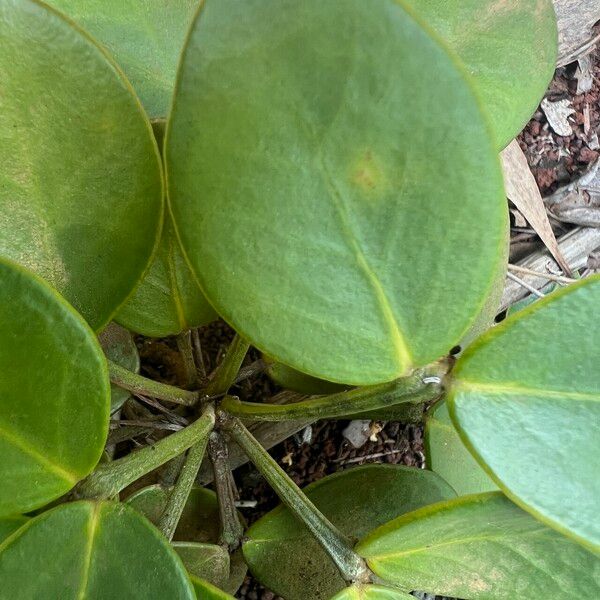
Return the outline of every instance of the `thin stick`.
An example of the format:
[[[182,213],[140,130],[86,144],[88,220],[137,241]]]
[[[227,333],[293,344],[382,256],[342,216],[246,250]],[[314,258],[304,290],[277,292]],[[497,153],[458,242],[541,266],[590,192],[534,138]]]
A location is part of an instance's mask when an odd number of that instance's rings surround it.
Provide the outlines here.
[[[515,275],[509,271],[507,273],[507,277],[520,285],[526,289],[539,298],[544,298],[546,294],[544,294]]]
[[[219,506],[219,510],[221,521],[221,528],[220,543],[228,548],[231,553],[238,548],[243,536],[243,528],[239,520],[235,504],[235,495],[234,484],[229,465],[227,444],[221,435],[214,430],[209,437],[209,454],[213,468],[214,480]]]
[[[209,405],[205,409],[201,417],[187,427],[162,439],[152,446],[147,446],[122,458],[109,463],[100,465],[95,471],[79,484],[76,492],[79,497],[84,498],[106,499],[115,496],[123,489],[141,477],[169,461],[184,452],[193,445],[208,437],[214,426],[215,416],[213,408]]]
[[[184,367],[187,387],[192,387],[197,385],[198,381],[198,375],[196,369],[196,364],[194,358],[194,352],[191,337],[191,333],[189,330],[181,333],[176,336],[177,346],[182,358]]]
[[[346,582],[367,582],[370,578],[370,572],[363,559],[354,552],[350,542],[316,507],[302,492],[277,463],[255,439],[238,419],[219,412],[219,425],[229,433],[235,442],[241,447],[275,491],[280,498],[297,518],[303,522],[333,560]]]
[[[526,274],[544,278],[550,281],[554,281],[558,283],[565,284],[569,284],[573,283],[578,280],[568,277],[546,273],[538,272],[527,268],[516,265],[508,264],[508,270],[518,273]]]
[[[182,467],[176,482],[168,497],[167,503],[159,520],[158,527],[170,542],[172,539],[186,504],[195,479],[197,475],[204,456],[209,436],[205,436],[199,442],[195,444],[189,449]]]
[[[200,400],[200,392],[185,390],[166,384],[157,382],[132,372],[109,360],[108,361],[109,373],[111,382],[134,393],[143,395],[187,406],[193,406]]]

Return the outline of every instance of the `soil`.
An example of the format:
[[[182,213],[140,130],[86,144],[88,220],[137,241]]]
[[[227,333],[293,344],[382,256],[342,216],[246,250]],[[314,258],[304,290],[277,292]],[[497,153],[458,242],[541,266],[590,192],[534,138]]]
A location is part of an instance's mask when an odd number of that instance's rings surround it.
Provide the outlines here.
[[[558,69],[547,93],[549,101],[569,99],[575,112],[571,117],[573,135],[560,137],[552,130],[542,109],[538,109],[518,139],[543,195],[548,195],[558,187],[581,176],[592,163],[600,158],[600,148],[596,144],[600,131],[600,50],[593,55],[594,82],[591,90],[577,95],[576,64]],[[322,421],[315,424],[301,435],[297,435],[272,449],[272,455],[298,485],[302,487],[336,471],[367,462],[385,462],[425,468],[422,426],[393,422],[383,423],[373,431],[374,441],[370,441],[358,450],[351,447],[342,434],[348,421]],[[142,362],[142,374],[158,380],[180,385],[185,378],[174,338],[152,340],[138,336],[137,340]],[[256,470],[246,465],[235,472],[241,501],[256,501],[256,507],[241,510],[250,524],[278,504],[278,499]],[[234,333],[224,322],[218,321],[200,330],[206,371],[210,372],[218,364]],[[261,401],[276,394],[280,389],[263,374],[239,384],[232,392],[246,400]],[[238,593],[237,598],[251,600],[276,600],[276,596],[249,576]],[[246,359],[246,365],[260,357],[253,348]]]

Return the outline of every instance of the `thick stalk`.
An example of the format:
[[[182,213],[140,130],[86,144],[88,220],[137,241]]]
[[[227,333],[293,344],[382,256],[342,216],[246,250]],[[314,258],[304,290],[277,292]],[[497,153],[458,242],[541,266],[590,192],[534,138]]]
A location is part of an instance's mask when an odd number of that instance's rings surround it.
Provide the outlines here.
[[[134,393],[145,395],[150,397],[188,406],[195,406],[201,397],[199,392],[195,391],[184,390],[170,385],[157,382],[134,373],[109,360],[108,361],[109,373],[111,382]]]
[[[229,465],[227,444],[220,433],[213,431],[210,436],[209,443],[209,454],[213,468],[215,486],[217,494],[221,524],[221,530],[220,543],[228,548],[230,552],[238,548],[243,536],[243,527],[240,523],[235,505],[235,495],[233,479]]]
[[[236,334],[228,349],[224,358],[215,371],[211,380],[203,391],[208,396],[217,396],[225,393],[234,382],[249,348],[249,344]]]
[[[182,358],[185,374],[187,387],[195,387],[198,383],[198,376],[195,362],[191,336],[191,331],[187,330],[179,334],[176,339],[179,352]]]
[[[207,438],[214,426],[215,420],[214,409],[209,404],[200,418],[187,427],[162,439],[155,444],[133,452],[122,458],[104,465],[100,465],[92,474],[79,484],[75,494],[82,498],[88,498],[105,499],[116,495],[123,489],[141,477],[184,452],[193,445]]]
[[[384,408],[403,403],[423,403],[437,398],[441,391],[441,383],[424,380],[424,372],[420,370],[410,376],[383,384],[362,387],[330,395],[310,399],[290,404],[282,405],[263,403],[243,402],[232,396],[226,396],[220,404],[221,409],[240,418],[256,421],[278,421],[308,419],[330,419]]]
[[[182,467],[176,482],[168,497],[167,503],[158,523],[158,527],[162,531],[169,541],[171,541],[175,532],[204,456],[209,436],[207,434],[203,439],[195,444],[189,449]]]
[[[330,556],[347,582],[367,582],[370,577],[370,572],[363,559],[354,552],[350,542],[315,506],[302,492],[277,463],[255,439],[238,419],[219,412],[219,424],[243,450],[273,488],[280,498],[298,519],[302,521]]]

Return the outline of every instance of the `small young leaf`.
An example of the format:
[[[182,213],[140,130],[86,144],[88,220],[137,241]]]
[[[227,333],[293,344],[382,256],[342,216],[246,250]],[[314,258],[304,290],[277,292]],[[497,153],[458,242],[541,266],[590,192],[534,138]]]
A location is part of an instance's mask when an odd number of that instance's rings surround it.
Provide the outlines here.
[[[343,590],[334,596],[331,600],[414,600],[415,597],[395,589],[378,585],[360,585],[356,584]]]
[[[210,583],[192,575],[190,579],[196,594],[198,600],[234,600],[233,596],[232,596],[211,584]]]
[[[182,60],[165,145],[171,208],[183,248],[210,302],[246,339],[284,364],[328,381],[365,385],[389,381],[442,356],[461,339],[482,308],[502,255],[506,224],[506,209],[496,151],[469,79],[435,35],[395,0],[303,0],[259,0],[252,2],[221,0],[206,4],[193,25]]]
[[[454,423],[467,446],[503,491],[518,504],[546,523],[596,549],[600,549],[600,451],[600,371],[596,362],[600,345],[600,322],[594,316],[600,303],[600,277],[582,280],[518,312],[485,335],[467,349],[456,366],[448,407]]]
[[[460,496],[469,494],[493,491],[498,489],[490,477],[475,460],[463,443],[450,418],[446,404],[442,401],[427,417],[425,428],[425,445],[428,467],[446,480]]]
[[[226,549],[219,545],[193,542],[173,542],[172,546],[181,559],[189,574],[204,580],[220,588],[226,587],[229,579],[230,571],[230,558]]]
[[[430,506],[402,516],[369,534],[356,548],[377,576],[407,590],[419,589],[434,594],[477,600],[513,600],[517,598],[546,598],[554,600],[571,600],[588,595],[600,585],[600,559],[579,545],[538,521],[512,503],[499,492],[468,496]]]
[[[81,317],[53,290],[42,280],[18,266],[0,259],[0,457],[0,516],[29,511],[44,505],[67,492],[81,479],[91,472],[101,456],[107,435],[110,400],[109,380],[104,355],[93,333]]]
[[[176,550],[178,542],[184,543],[189,542],[209,544],[218,544],[220,533],[220,520],[218,502],[216,495],[213,491],[200,487],[193,487],[174,535]],[[141,489],[126,500],[128,504],[143,514],[154,524],[158,524],[163,510],[166,504],[168,490],[158,485],[154,485]],[[212,581],[227,592],[234,593],[239,589],[246,575],[247,567],[240,548],[229,557],[228,577],[226,581],[222,582],[218,579]],[[241,522],[245,523],[243,516],[238,513]],[[205,572],[203,578],[208,578]]]
[[[445,0],[404,0],[456,53],[473,79],[475,86],[490,117],[497,142],[497,149],[502,150],[521,130],[533,114],[553,75],[557,56],[557,25],[552,0],[463,0],[452,2]]]
[[[86,319],[94,329],[101,329],[133,290],[149,263],[159,236],[163,199],[163,185],[158,153],[149,122],[130,85],[102,48],[72,23],[38,0],[3,0],[0,5],[0,79],[2,86],[0,102],[0,255],[11,258],[47,279]]]
[[[124,326],[131,330],[149,337],[164,337],[177,334],[185,330],[204,325],[216,319],[217,315],[202,293],[181,251],[179,243],[173,231],[170,217],[167,217],[160,245],[152,265],[133,295],[118,312],[116,320]]]
[[[368,465],[347,470],[327,477],[305,488],[306,495],[334,525],[353,540],[358,539],[374,528],[397,516],[433,502],[454,497],[454,493],[444,481],[433,473],[412,468],[388,465]],[[287,508],[280,506],[263,517],[249,529],[243,548],[245,557],[254,576],[265,585],[287,600],[326,600],[347,586],[336,567],[302,523],[296,520]]]
[[[185,36],[198,5],[198,0],[47,0],[49,4],[62,11],[88,31],[105,46],[128,76],[151,118],[158,118],[167,116],[172,94],[177,66]]]
[[[136,345],[130,332],[112,321],[97,337],[103,350],[108,359],[134,373],[139,373],[140,365],[139,353]],[[111,414],[115,413],[131,395],[130,391],[111,383]]]
[[[5,600],[20,598],[59,598],[63,600],[105,600],[109,598],[126,598],[130,600],[195,600],[194,592],[183,565],[164,537],[144,518],[126,505],[105,502],[97,503],[85,501],[61,505],[33,519],[0,546],[0,599]]]

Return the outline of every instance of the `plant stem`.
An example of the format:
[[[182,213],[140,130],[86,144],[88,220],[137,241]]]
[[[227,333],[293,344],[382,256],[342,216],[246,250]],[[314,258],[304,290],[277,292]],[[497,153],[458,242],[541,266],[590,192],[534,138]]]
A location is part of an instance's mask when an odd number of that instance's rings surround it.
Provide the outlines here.
[[[370,572],[363,559],[354,552],[349,540],[326,518],[302,492],[277,463],[255,439],[237,418],[219,412],[219,425],[230,434],[234,441],[241,447],[272,487],[280,498],[298,519],[302,521],[330,556],[347,582],[368,581],[370,577]]]
[[[224,358],[214,372],[211,380],[203,391],[208,396],[217,396],[225,393],[234,382],[249,348],[249,344],[236,334],[228,349]]]
[[[213,430],[210,436],[209,443],[209,455],[213,466],[214,480],[219,506],[219,511],[222,525],[220,543],[226,546],[231,553],[240,546],[244,531],[239,519],[235,504],[235,496],[234,485],[228,459],[228,448],[221,434]]]
[[[168,497],[167,503],[158,523],[158,527],[162,531],[169,541],[171,541],[175,532],[204,456],[209,436],[207,435],[189,449],[182,467],[176,482]]]
[[[199,329],[196,328],[191,331],[192,337],[192,343],[194,351],[195,363],[197,365],[198,373],[199,377],[203,382],[207,377],[200,337]]]
[[[198,379],[191,338],[191,331],[187,330],[179,334],[176,339],[178,349],[182,357],[186,380],[186,385],[189,387],[193,387],[197,385]]]
[[[132,392],[171,402],[188,406],[194,406],[199,400],[201,396],[199,392],[195,391],[184,390],[164,383],[157,382],[132,372],[109,360],[108,361],[109,373],[111,382],[119,386]]]
[[[88,498],[105,499],[116,495],[123,489],[141,477],[184,452],[193,445],[208,437],[214,426],[215,420],[214,409],[209,405],[205,409],[201,417],[187,427],[162,439],[155,444],[133,452],[122,458],[104,465],[100,465],[95,471],[79,484],[76,493],[80,498]]]
[[[420,370],[409,376],[388,383],[357,388],[351,390],[285,405],[279,405],[264,403],[243,402],[232,396],[225,396],[219,407],[230,414],[255,421],[281,421],[286,420],[335,418],[363,412],[375,410],[403,403],[423,403],[438,397],[441,391],[441,383],[423,383],[424,372]]]

